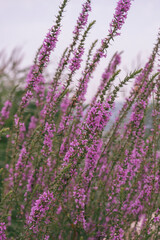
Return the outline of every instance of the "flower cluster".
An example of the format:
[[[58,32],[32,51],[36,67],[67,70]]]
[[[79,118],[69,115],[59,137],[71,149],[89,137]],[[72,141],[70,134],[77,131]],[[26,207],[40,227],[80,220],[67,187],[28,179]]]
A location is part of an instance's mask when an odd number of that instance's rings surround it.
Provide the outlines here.
[[[122,27],[124,23],[131,5],[131,1],[133,0],[119,0],[119,1],[115,10],[114,18],[113,19],[111,23],[110,22],[110,27],[109,31],[110,35],[119,35],[121,34],[117,31],[121,30]]]
[[[48,65],[49,59],[50,54],[56,46],[57,40],[58,40],[58,36],[60,32],[60,28],[59,28],[55,30],[54,31],[52,27],[47,34],[45,38],[39,53],[38,60],[40,65],[41,63],[45,68]]]
[[[6,227],[4,222],[1,222],[0,225],[0,240],[6,240],[7,239],[6,236],[5,231],[6,233]]]
[[[135,70],[119,81],[116,77],[120,74],[121,52],[116,52],[105,67],[97,90],[89,104],[85,101],[89,83],[102,59],[107,56],[106,51],[114,37],[119,35],[131,5],[131,0],[119,0],[109,29],[109,33],[101,42],[99,47],[95,49],[97,40],[91,44],[87,56],[85,43],[89,32],[94,25],[94,21],[87,25],[91,4],[90,0],[85,1],[73,32],[73,37],[70,44],[64,51],[52,78],[44,70],[48,66],[50,56],[56,47],[61,27],[61,22],[64,10],[68,0],[63,0],[54,25],[47,34],[38,52],[26,78],[26,86],[24,91],[15,88],[10,95],[10,99],[14,99],[18,102],[14,104],[9,100],[3,103],[2,98],[0,121],[0,138],[3,142],[0,148],[2,160],[0,158],[0,198],[1,208],[0,239],[19,239],[23,240],[36,239],[74,239],[87,239],[91,240],[98,239],[122,240],[127,239],[159,239],[160,229],[159,193],[160,188],[160,69],[155,73],[157,56],[159,58],[160,40],[159,35],[150,57],[142,69]],[[117,98],[118,94],[131,78],[134,82],[126,98],[120,111],[116,114]],[[76,73],[80,75],[75,88],[73,83],[76,78]]]
[[[4,104],[3,108],[1,109],[0,116],[0,125],[3,125],[6,119],[7,120],[9,118],[10,110],[12,106],[12,104],[8,99]]]
[[[69,68],[71,68],[69,69],[73,72],[79,69],[80,68],[80,64],[82,61],[82,59],[81,58],[84,52],[84,48],[83,48],[79,49],[79,51],[75,50],[74,51],[74,57],[71,59]]]
[[[83,29],[83,28],[86,24],[88,20],[88,16],[89,16],[88,12],[91,11],[91,0],[87,0],[83,5],[82,11],[77,21],[77,24],[73,32],[74,35],[77,36],[78,36],[81,29]]]
[[[24,109],[29,103],[29,101],[33,96],[32,92],[29,90],[26,92],[26,95],[22,97],[21,105]]]
[[[30,215],[29,215],[27,224],[31,225],[30,226],[30,229],[32,229],[34,233],[38,232],[39,221],[40,223],[42,219],[46,219],[45,220],[46,225],[48,222],[49,224],[49,220],[47,216],[47,211],[49,210],[49,206],[54,204],[54,200],[53,193],[51,193],[48,191],[40,195],[38,199],[35,201],[34,205],[31,209]]]
[[[97,132],[102,132],[105,126],[111,115],[110,108],[109,100],[105,102],[107,103],[96,102],[89,112],[86,121],[87,128],[90,132],[90,138],[94,138],[93,137]]]

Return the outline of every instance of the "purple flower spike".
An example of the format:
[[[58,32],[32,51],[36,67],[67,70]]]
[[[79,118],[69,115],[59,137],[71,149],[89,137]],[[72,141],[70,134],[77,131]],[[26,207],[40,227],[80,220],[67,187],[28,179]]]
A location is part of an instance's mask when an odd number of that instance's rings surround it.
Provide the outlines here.
[[[133,0],[120,0],[117,4],[117,8],[116,6],[114,17],[111,23],[110,24],[109,34],[113,36],[121,35],[120,34],[120,32],[118,32],[122,27],[124,23],[131,5],[131,1]]]

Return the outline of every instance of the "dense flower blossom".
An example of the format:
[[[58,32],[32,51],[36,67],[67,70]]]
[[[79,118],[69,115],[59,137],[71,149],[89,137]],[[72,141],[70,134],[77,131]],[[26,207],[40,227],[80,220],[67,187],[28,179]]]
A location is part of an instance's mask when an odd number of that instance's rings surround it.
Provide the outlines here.
[[[57,100],[60,96],[63,90],[61,88],[59,91],[57,86],[56,89],[56,90],[52,88],[49,88],[48,92],[47,93],[46,99],[46,103],[45,103],[41,112],[41,121],[43,122],[46,117],[52,118],[51,117],[52,115],[52,117],[56,114],[57,110],[56,108],[57,102]]]
[[[86,24],[88,20],[88,16],[89,16],[88,12],[91,11],[91,2],[92,1],[88,0],[83,4],[83,8],[81,13],[77,21],[77,24],[73,32],[74,35],[77,36],[78,36],[80,32],[84,27]]]
[[[74,53],[74,57],[70,60],[70,64],[69,67],[72,72],[74,72],[79,69],[81,65],[80,65],[82,60],[82,56],[84,52],[84,48],[83,48],[76,50],[75,48],[73,55]]]
[[[50,208],[52,204],[53,207],[54,201],[53,193],[51,193],[48,191],[40,195],[38,199],[35,201],[34,205],[31,210],[30,215],[29,215],[27,224],[29,224],[30,228],[31,229],[32,229],[34,233],[38,232],[38,228],[40,223],[41,222],[43,218],[44,219],[46,223],[50,220],[47,220],[47,212]]]
[[[30,88],[31,86],[34,87],[35,87],[38,81],[37,82],[37,77],[35,76],[38,76],[38,66],[35,64],[31,66],[28,75],[27,73],[26,82],[26,89]]]
[[[4,222],[1,222],[0,225],[0,240],[6,240],[7,239],[6,236],[6,232],[5,234],[6,230],[6,227]]]
[[[83,176],[87,183],[89,183],[93,177],[93,174],[95,169],[97,165],[97,162],[100,156],[101,152],[102,145],[102,141],[100,140],[94,140],[92,145],[90,147],[86,147],[87,152],[85,160],[85,164]]]
[[[65,161],[71,159],[74,155],[77,150],[77,147],[79,150],[79,145],[81,144],[85,145],[83,146],[84,150],[78,153],[83,154],[83,151],[87,153],[85,157],[85,164],[84,171],[82,175],[84,179],[82,186],[75,186],[74,191],[74,196],[77,208],[79,209],[75,223],[79,222],[82,223],[83,227],[86,228],[85,211],[85,206],[84,202],[87,197],[90,197],[88,196],[87,195],[88,187],[89,183],[93,177],[94,171],[97,165],[97,163],[101,153],[102,141],[100,140],[99,139],[104,128],[111,115],[110,111],[109,111],[111,106],[108,103],[104,104],[100,103],[102,102],[97,102],[91,109],[89,113],[85,123],[82,127],[82,129],[84,129],[88,135],[90,140],[86,139],[81,139],[80,142],[79,142],[75,140],[71,143],[72,147],[70,147],[65,157]]]
[[[75,200],[76,206],[76,208],[79,210],[77,211],[81,213],[79,214],[77,214],[76,219],[74,223],[75,224],[77,224],[77,222],[81,222],[83,224],[84,230],[86,227],[86,221],[84,215],[85,200],[86,198],[85,190],[83,188],[79,188],[75,187],[73,192],[73,196]]]
[[[12,105],[11,101],[7,100],[4,104],[3,108],[1,109],[0,116],[0,125],[3,125],[6,119],[7,120],[9,118],[10,110],[12,106]]]
[[[95,104],[91,109],[88,114],[88,116],[86,120],[86,124],[87,128],[88,129],[90,133],[90,137],[93,138],[97,133],[101,132],[104,128],[111,115],[110,108],[109,100],[105,102],[107,103],[96,102]]]
[[[47,34],[45,38],[39,53],[38,60],[40,65],[42,64],[45,68],[48,65],[49,59],[50,54],[56,46],[57,40],[58,40],[58,36],[60,32],[60,28],[57,29],[51,28]]]
[[[29,90],[28,89],[25,95],[25,96],[22,97],[21,105],[24,109],[27,105],[28,107],[29,101],[33,96],[32,92]]]
[[[43,147],[41,151],[45,157],[46,156],[48,155],[48,152],[49,154],[52,150],[52,139],[54,135],[55,127],[54,123],[52,124],[48,124],[50,123],[46,122],[44,131],[45,133],[43,144]]]
[[[24,167],[24,165],[23,161],[27,153],[26,148],[27,147],[23,146],[19,155],[18,161],[17,161],[16,165],[16,169],[17,171],[22,168]]]
[[[133,0],[119,0],[118,4],[117,2],[117,7],[116,7],[114,16],[112,22],[110,23],[110,27],[109,31],[110,35],[114,36],[115,35],[119,35],[120,33],[118,32],[122,27],[124,23],[131,5],[131,1]]]

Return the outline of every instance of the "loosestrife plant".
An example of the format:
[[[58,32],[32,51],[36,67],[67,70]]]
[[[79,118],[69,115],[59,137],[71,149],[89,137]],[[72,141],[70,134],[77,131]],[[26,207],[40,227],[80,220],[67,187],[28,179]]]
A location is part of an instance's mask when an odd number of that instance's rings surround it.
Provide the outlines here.
[[[42,44],[38,50],[33,64],[30,68],[26,77],[24,89],[17,99],[18,103],[13,109],[13,96],[18,90],[14,89],[8,99],[1,104],[0,117],[0,140],[5,143],[6,153],[0,161],[1,165],[0,174],[0,239],[46,239],[96,240],[101,239],[119,240],[124,239],[160,239],[160,233],[160,98],[160,61],[159,57],[160,35],[146,64],[142,69],[134,70],[117,84],[117,78],[120,72],[121,52],[116,52],[105,68],[98,88],[89,104],[85,103],[88,84],[102,59],[107,57],[107,50],[114,39],[118,36],[125,21],[133,0],[119,0],[105,38],[101,40],[100,46],[96,49],[97,39],[92,43],[90,49],[86,51],[85,42],[88,34],[96,21],[88,22],[88,18],[91,11],[92,0],[85,0],[73,31],[73,37],[69,46],[65,49],[56,69],[51,81],[47,81],[45,71],[50,61],[50,56],[56,47],[62,29],[61,22],[68,0],[63,0],[54,24],[47,33]],[[106,128],[112,119],[118,92],[132,79],[133,85],[117,117],[110,128]],[[82,71],[77,86],[73,90],[72,83],[75,75],[78,70]],[[149,107],[151,108],[150,117],[152,125],[147,133],[146,118]],[[157,65],[158,59],[158,70],[153,72]]]

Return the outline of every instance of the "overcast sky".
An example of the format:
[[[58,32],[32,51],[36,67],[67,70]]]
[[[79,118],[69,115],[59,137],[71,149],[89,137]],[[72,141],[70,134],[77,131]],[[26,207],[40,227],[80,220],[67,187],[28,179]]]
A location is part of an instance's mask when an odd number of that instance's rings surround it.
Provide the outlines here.
[[[25,56],[23,63],[25,65],[32,64],[36,52],[39,47],[40,46],[47,31],[53,24],[61,1],[59,0],[0,0],[0,31],[1,35],[0,40],[0,49],[6,49],[9,54],[14,47],[21,47]],[[141,63],[143,64],[150,54],[157,39],[158,28],[160,27],[160,0],[134,0],[130,9],[127,20],[121,31],[121,35],[115,38],[115,40],[112,44],[108,52],[108,60],[115,51],[124,51],[122,61],[122,65],[123,69],[131,69]],[[92,8],[92,12],[90,15],[90,21],[96,19],[96,24],[90,34],[86,44],[88,47],[92,41],[98,38],[100,40],[107,36],[109,24],[111,21],[117,1],[115,0],[93,0]],[[70,0],[65,12],[62,24],[63,26],[59,44],[57,45],[57,49],[53,55],[53,59],[56,63],[61,55],[64,49],[70,42],[74,26],[76,22],[76,19],[81,9],[81,5],[85,0]],[[107,61],[105,59],[104,65]]]

